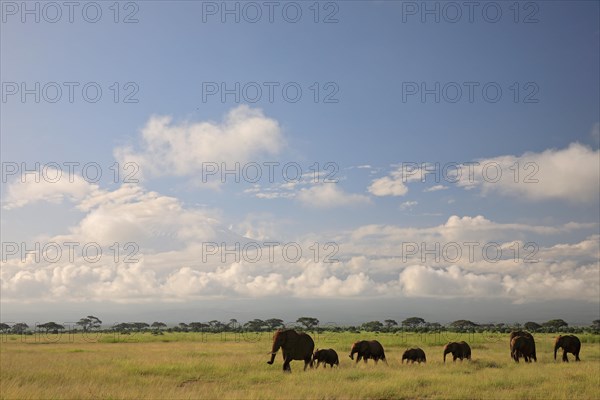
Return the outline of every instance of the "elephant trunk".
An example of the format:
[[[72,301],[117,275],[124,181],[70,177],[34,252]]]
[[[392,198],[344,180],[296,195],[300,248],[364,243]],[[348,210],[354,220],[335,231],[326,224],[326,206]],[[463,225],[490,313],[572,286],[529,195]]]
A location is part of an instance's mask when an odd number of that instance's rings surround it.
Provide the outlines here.
[[[353,347],[349,355],[349,357],[353,360],[355,359],[353,358],[355,353],[358,351]]]
[[[272,351],[270,352],[271,356],[271,357],[270,361],[266,362],[269,364],[273,364],[276,354],[281,346],[278,340],[273,343]]]
[[[446,360],[446,355],[447,355],[449,351],[446,349],[445,348],[443,355],[443,360],[444,364]]]
[[[554,360],[556,360],[557,352],[557,351],[560,346],[558,343],[556,343],[554,349]]]

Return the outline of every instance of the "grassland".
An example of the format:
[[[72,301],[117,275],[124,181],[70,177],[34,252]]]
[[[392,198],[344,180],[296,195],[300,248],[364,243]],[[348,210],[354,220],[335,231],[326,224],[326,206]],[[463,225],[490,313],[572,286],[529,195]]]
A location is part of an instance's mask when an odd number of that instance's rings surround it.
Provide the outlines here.
[[[582,334],[581,362],[562,363],[553,361],[553,335],[536,335],[538,363],[514,363],[509,356],[507,335],[488,334],[377,334],[365,333],[327,333],[314,336],[317,348],[335,348],[340,356],[340,368],[303,371],[301,361],[292,362],[293,374],[283,374],[280,354],[272,366],[266,364],[272,334],[251,335],[183,333],[167,333],[158,337],[148,333],[125,336],[105,334],[98,337],[85,337],[81,335],[2,336],[0,340],[0,394],[3,399],[182,399],[194,398],[227,399],[297,398],[315,399],[358,398],[381,399],[442,398],[461,399],[600,399],[600,337]],[[376,338],[385,346],[389,365],[368,363],[355,365],[347,356],[351,343],[362,338]],[[465,340],[471,344],[474,356],[471,362],[442,363],[442,350],[445,343],[456,339]],[[428,360],[427,364],[400,364],[404,348],[418,346],[425,350]]]

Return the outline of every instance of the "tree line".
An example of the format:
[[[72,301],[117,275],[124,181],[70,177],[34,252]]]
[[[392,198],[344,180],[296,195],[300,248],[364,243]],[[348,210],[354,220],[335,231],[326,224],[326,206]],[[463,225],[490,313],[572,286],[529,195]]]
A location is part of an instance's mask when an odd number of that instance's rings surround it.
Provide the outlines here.
[[[90,315],[82,318],[71,328],[55,322],[48,322],[31,327],[22,322],[11,325],[4,323],[0,323],[0,331],[5,334],[31,334],[36,331],[46,333],[108,331],[127,333],[132,332],[151,332],[155,334],[161,334],[165,332],[243,332],[266,332],[284,328],[293,328],[307,331],[320,332],[328,331],[337,332],[347,331],[356,332],[360,331],[394,333],[399,332],[416,332],[421,333],[447,331],[466,333],[480,333],[484,332],[507,333],[516,330],[524,329],[536,333],[581,333],[586,332],[600,334],[600,320],[595,320],[588,326],[571,326],[562,319],[554,319],[541,323],[530,321],[523,324],[517,323],[510,324],[504,323],[496,323],[478,324],[468,320],[457,320],[445,325],[435,322],[428,322],[420,317],[410,317],[399,322],[390,318],[383,321],[371,321],[358,325],[348,325],[344,326],[327,324],[321,326],[319,319],[312,317],[299,317],[295,323],[286,323],[280,318],[260,319],[254,319],[241,324],[236,318],[225,322],[215,320],[204,322],[182,322],[170,327],[164,322],[156,321],[151,323],[143,322],[124,322],[115,324],[109,328],[102,329],[102,322],[98,317]]]

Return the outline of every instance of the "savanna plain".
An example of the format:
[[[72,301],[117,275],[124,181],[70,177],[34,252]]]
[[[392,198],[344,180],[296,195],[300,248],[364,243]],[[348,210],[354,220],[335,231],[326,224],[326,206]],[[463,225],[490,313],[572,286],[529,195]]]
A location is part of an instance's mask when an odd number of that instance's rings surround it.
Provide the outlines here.
[[[554,362],[553,353],[554,334],[535,334],[538,363],[514,362],[510,357],[508,334],[487,333],[463,334],[447,332],[429,333],[398,333],[348,332],[311,334],[317,348],[333,348],[339,353],[340,367],[303,370],[303,361],[292,361],[292,374],[282,372],[283,361],[280,351],[274,365],[267,365],[273,334],[265,332],[260,334],[212,333],[167,333],[157,336],[147,333],[124,335],[105,333],[95,336],[72,334],[34,336],[2,335],[0,342],[0,394],[3,399],[249,399],[424,399],[600,399],[600,335],[579,334],[582,343],[581,362],[576,362],[571,354],[569,363],[561,362],[561,349]],[[347,356],[353,341],[376,338],[384,346],[389,364],[356,363]],[[472,347],[472,361],[452,362],[452,357],[443,364],[443,347],[448,341],[466,340]],[[410,347],[421,347],[427,353],[426,364],[401,364],[403,350]]]

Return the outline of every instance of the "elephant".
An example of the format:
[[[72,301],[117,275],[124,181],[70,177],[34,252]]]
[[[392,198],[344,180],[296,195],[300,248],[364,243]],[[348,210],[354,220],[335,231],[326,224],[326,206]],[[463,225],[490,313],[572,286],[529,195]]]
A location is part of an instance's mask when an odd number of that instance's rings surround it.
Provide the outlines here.
[[[535,353],[535,343],[533,338],[525,336],[517,336],[512,339],[511,344],[512,349],[511,354],[512,358],[518,363],[521,356],[525,359],[525,362],[531,362],[532,359],[537,361]]]
[[[520,354],[520,356],[525,358],[526,362],[530,362],[532,359],[537,362],[536,350],[535,341],[533,337],[529,332],[525,331],[513,331],[510,335],[509,343],[510,343],[511,358],[518,362],[518,356],[516,359],[515,356],[518,355],[514,350],[514,339],[518,337],[525,337],[529,343],[526,347],[528,352],[526,357],[524,354]]]
[[[458,357],[461,361],[465,358],[470,361],[471,357],[471,348],[466,342],[462,341],[460,342],[451,342],[446,345],[444,349],[443,356],[444,363],[445,363],[447,354],[452,352],[453,358],[454,363]]]
[[[357,353],[356,364],[362,358],[366,364],[368,359],[373,359],[377,365],[378,360],[383,360],[387,365],[387,363],[383,347],[379,342],[375,340],[369,341],[364,340],[362,341],[355,342],[352,346],[349,356],[354,361],[354,354]]]
[[[334,365],[339,366],[339,360],[338,355],[336,351],[332,349],[320,349],[322,350],[317,349],[313,355],[312,362],[314,363],[316,360],[316,367],[317,369],[322,362],[325,369],[328,363],[332,369]]]
[[[403,353],[402,358],[402,363],[404,363],[404,360],[407,360],[407,365],[410,360],[413,364],[416,360],[418,363],[425,362],[426,362],[426,358],[425,353],[421,348],[410,348],[412,349],[408,349]]]
[[[277,351],[281,348],[284,361],[283,368],[283,372],[291,372],[290,362],[293,360],[304,360],[304,371],[310,365],[311,369],[313,367],[312,360],[312,356],[314,348],[314,341],[307,333],[299,333],[291,329],[280,329],[275,332],[273,339],[272,351],[270,352],[271,358],[267,363],[271,365],[274,361]]]
[[[580,361],[579,354],[581,347],[581,343],[578,337],[573,335],[567,335],[563,336],[559,335],[555,340],[554,353],[554,357],[555,361],[558,348],[563,348],[563,353],[562,362],[568,362],[567,353],[572,353],[576,357],[575,361]]]

